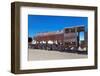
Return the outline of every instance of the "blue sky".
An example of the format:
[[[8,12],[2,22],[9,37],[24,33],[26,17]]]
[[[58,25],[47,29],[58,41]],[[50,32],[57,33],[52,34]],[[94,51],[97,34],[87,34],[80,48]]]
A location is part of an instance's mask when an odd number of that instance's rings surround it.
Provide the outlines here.
[[[88,24],[88,18],[86,17],[81,17],[67,16],[58,16],[44,15],[28,15],[28,36],[31,37],[35,36],[37,33],[42,32],[51,32],[49,31],[53,32],[52,31],[62,30],[66,27],[78,26],[79,25],[84,25],[87,30]],[[80,35],[81,41],[83,39],[83,35],[85,34],[81,33]]]

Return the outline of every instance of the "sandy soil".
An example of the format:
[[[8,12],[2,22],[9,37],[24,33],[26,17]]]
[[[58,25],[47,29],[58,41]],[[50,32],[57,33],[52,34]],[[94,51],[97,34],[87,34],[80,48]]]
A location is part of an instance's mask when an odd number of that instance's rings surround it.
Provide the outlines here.
[[[73,53],[62,52],[56,51],[50,51],[46,50],[34,49],[29,49],[28,52],[28,59],[29,61],[36,60],[48,60],[61,59],[73,59],[86,58],[89,56],[75,53]]]

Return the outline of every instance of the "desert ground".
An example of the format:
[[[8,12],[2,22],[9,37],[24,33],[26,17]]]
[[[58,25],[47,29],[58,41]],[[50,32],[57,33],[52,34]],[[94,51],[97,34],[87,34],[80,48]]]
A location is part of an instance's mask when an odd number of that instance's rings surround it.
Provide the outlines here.
[[[87,55],[80,54],[74,53],[70,53],[66,52],[54,51],[55,50],[51,51],[47,50],[35,49],[28,49],[28,59],[29,61],[36,60],[48,60],[61,59],[73,59],[86,58],[89,56]]]

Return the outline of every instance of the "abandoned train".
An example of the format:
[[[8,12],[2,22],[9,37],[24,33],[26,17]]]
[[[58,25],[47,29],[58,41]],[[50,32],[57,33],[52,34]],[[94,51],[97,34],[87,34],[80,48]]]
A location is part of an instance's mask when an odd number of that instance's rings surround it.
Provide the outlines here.
[[[76,27],[64,28],[63,30],[55,32],[51,32],[41,33],[37,34],[35,37],[31,38],[28,39],[29,44],[29,48],[38,49],[53,50],[62,51],[73,52],[86,53],[87,55],[87,38],[88,40],[87,35],[87,31],[85,31],[85,27],[83,26],[78,26]],[[84,34],[84,40],[80,40],[80,32],[83,32]]]

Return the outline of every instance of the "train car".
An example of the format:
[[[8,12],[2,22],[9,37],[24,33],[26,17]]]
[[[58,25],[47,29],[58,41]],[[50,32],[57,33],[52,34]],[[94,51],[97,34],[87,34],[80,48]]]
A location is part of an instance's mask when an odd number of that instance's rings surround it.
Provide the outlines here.
[[[41,49],[54,50],[63,51],[76,52],[77,50],[79,51],[81,50],[78,50],[80,46],[81,48],[79,41],[80,43],[80,36],[79,38],[80,32],[82,32],[83,31],[85,36],[86,33],[85,28],[84,26],[78,26],[76,27],[64,28],[63,30],[54,32],[49,32],[41,33],[37,34],[34,38],[33,36],[33,39],[35,42],[34,48],[35,47],[37,46],[37,49]],[[86,38],[84,35],[85,39],[84,42],[86,42]],[[86,45],[86,44],[87,43],[83,44]]]

